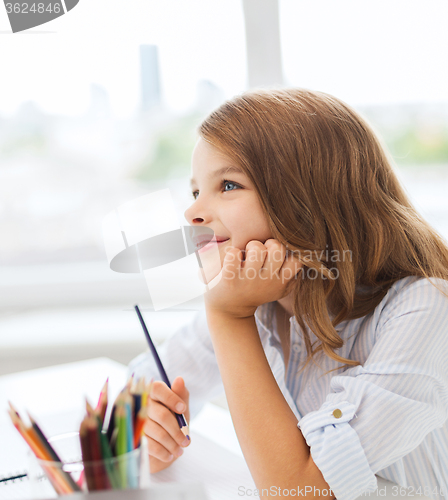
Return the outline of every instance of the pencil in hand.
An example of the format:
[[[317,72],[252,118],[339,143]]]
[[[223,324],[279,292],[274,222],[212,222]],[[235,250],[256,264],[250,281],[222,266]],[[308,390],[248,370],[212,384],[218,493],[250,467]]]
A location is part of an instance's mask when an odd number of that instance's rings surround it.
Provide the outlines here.
[[[161,361],[154,344],[150,336],[143,318],[137,304],[134,307],[137,314],[149,346],[159,371],[159,373],[162,379],[171,390],[171,385]],[[190,441],[189,432],[189,428],[184,415],[182,414],[174,413],[181,431]]]

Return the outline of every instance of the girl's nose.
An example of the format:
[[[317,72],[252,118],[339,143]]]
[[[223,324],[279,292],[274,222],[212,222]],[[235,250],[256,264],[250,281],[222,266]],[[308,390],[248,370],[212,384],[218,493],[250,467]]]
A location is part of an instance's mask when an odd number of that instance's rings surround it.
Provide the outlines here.
[[[203,224],[209,221],[210,217],[206,214],[204,209],[200,209],[194,202],[184,213],[185,218],[191,225],[196,224]]]

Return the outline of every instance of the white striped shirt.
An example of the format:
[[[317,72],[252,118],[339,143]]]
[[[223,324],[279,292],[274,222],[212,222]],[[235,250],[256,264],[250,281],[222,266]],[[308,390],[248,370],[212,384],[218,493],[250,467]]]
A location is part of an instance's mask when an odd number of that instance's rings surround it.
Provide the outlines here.
[[[373,312],[361,318],[340,323],[336,328],[345,344],[335,352],[342,357],[360,361],[360,366],[327,372],[341,365],[320,352],[315,355],[316,363],[310,362],[305,370],[299,373],[307,355],[300,328],[294,316],[290,318],[290,354],[286,375],[282,348],[276,327],[274,302],[259,307],[255,314],[258,331],[267,359],[280,389],[298,420],[298,426],[310,447],[312,458],[338,500],[352,500],[377,488],[375,474],[407,488],[407,494],[422,494],[438,500],[448,494],[448,300],[426,278],[408,277],[396,282]],[[223,388],[206,321],[205,311],[199,311],[191,324],[179,330],[161,346],[160,354],[170,380],[182,375],[190,392],[191,417],[197,414],[205,402],[221,394]],[[138,376],[160,378],[150,353],[144,353],[131,362],[130,369]],[[433,282],[448,292],[447,281],[431,278]],[[308,329],[311,343],[317,342],[316,336]]]

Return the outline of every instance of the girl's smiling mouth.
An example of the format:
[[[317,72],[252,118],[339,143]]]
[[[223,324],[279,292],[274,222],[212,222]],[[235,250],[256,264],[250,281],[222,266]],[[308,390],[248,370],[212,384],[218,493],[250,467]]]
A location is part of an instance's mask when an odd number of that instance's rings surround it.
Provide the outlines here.
[[[214,236],[211,240],[207,238],[197,242],[196,245],[199,253],[203,253],[212,248],[216,248],[216,246],[225,242],[229,240],[229,238],[222,237],[218,236]]]

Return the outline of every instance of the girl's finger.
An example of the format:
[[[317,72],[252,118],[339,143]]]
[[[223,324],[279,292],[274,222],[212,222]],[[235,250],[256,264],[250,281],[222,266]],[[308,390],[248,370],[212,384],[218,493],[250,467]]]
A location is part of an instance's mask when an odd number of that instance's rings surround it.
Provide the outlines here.
[[[242,259],[243,255],[241,250],[235,247],[230,247],[226,249],[222,271],[223,278],[228,279],[232,279],[236,276],[239,276],[240,274]]]
[[[295,277],[301,271],[303,267],[303,263],[299,259],[298,257],[293,254],[289,254],[280,270],[280,277],[283,283],[285,283]]]
[[[263,266],[268,255],[268,251],[262,242],[255,240],[251,240],[246,246],[246,259],[242,265],[243,272],[245,277],[249,279],[254,279],[258,274],[260,270]]]
[[[153,383],[150,396],[152,400],[157,401],[161,403],[168,408],[174,412],[183,413],[186,409],[186,405],[184,401],[162,381],[155,381]]]
[[[165,452],[166,450],[169,455],[173,455],[175,457],[179,457],[182,453],[182,449],[179,445],[168,433],[163,427],[153,420],[148,420],[145,425],[145,434],[151,439],[155,442],[159,444],[162,448],[158,447],[154,443],[152,444],[154,452],[167,456]],[[151,451],[149,455],[152,455]],[[158,455],[157,458],[161,458]]]
[[[151,401],[148,414],[149,420],[159,425],[171,438],[178,445],[183,446],[187,446],[189,442],[185,435],[184,435],[180,429],[176,418],[172,412],[162,404],[155,401]]]
[[[148,455],[157,459],[163,462],[170,462],[174,459],[174,455],[171,453],[156,441],[151,438],[147,436],[148,450]]]
[[[270,277],[278,276],[279,271],[284,264],[286,255],[286,247],[277,240],[275,239],[270,239],[265,242],[265,246],[268,250],[268,254],[263,267],[267,270]]]

